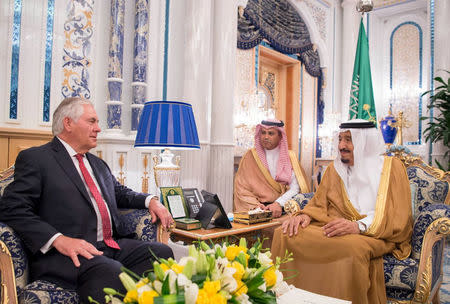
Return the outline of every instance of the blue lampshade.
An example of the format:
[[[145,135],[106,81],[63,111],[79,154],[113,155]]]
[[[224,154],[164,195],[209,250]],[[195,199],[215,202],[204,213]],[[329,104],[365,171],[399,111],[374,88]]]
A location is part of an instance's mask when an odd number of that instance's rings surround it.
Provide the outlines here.
[[[145,103],[140,119],[134,147],[142,147],[162,149],[164,148],[181,149],[200,149],[200,147],[196,125],[191,104],[173,101],[153,101]]]

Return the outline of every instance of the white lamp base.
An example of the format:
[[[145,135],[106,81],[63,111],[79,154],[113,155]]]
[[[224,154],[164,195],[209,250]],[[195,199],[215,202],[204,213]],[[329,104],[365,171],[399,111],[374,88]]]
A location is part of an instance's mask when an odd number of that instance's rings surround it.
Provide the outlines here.
[[[154,168],[155,180],[157,187],[170,187],[179,186],[180,179],[180,175],[179,156],[175,157],[176,165],[172,162],[174,155],[169,149],[165,149],[164,152],[159,155],[160,159],[161,159],[161,163],[159,163],[159,159],[156,155],[153,159],[155,164]]]

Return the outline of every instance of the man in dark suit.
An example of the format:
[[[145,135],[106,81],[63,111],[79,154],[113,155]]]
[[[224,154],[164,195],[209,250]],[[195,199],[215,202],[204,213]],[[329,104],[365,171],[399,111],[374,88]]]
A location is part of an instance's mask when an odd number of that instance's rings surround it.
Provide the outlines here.
[[[139,274],[152,267],[152,257],[149,248],[158,256],[164,258],[174,257],[172,251],[167,245],[154,242],[145,242],[125,238],[118,229],[118,208],[149,208],[154,223],[158,218],[166,229],[173,224],[173,219],[168,211],[155,196],[135,192],[117,182],[106,163],[87,151],[97,146],[97,135],[100,131],[97,114],[91,102],[78,97],[64,99],[54,112],[52,130],[55,136],[52,141],[42,146],[28,149],[19,153],[15,165],[14,181],[6,188],[0,203],[0,220],[13,228],[19,235],[31,253],[31,274],[33,280],[40,279],[56,283],[60,286],[77,291],[83,302],[87,302],[88,295],[99,301],[104,300],[103,287],[111,287],[117,290],[125,291],[118,277],[120,267],[124,266]]]

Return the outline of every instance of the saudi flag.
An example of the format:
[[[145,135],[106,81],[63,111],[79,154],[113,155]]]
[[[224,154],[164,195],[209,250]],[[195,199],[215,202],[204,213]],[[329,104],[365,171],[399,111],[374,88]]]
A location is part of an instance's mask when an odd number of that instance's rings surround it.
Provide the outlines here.
[[[354,119],[358,118],[368,120],[374,122],[376,125],[376,112],[373,93],[369,55],[369,51],[368,42],[362,18],[361,18],[357,48],[355,58],[353,74],[350,95],[349,119]]]

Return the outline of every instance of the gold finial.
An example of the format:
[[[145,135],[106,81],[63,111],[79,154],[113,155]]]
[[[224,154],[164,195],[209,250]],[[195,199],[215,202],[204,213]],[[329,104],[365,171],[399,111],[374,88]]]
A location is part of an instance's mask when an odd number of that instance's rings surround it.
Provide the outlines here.
[[[102,151],[97,151],[96,154],[97,152],[97,158],[98,156],[101,160],[102,158]]]
[[[123,167],[124,165],[124,158],[123,153],[121,153],[118,162],[119,160],[119,164],[120,170],[118,180],[122,185],[125,185],[125,181],[126,177],[124,177]]]
[[[368,122],[369,121],[370,121],[374,123],[375,125],[376,123],[376,119],[375,117],[371,115],[370,110],[371,106],[368,104],[363,104],[363,110],[365,110],[369,116]]]
[[[404,117],[403,112],[404,111],[399,111],[397,119],[397,121],[395,124],[398,129],[398,145],[403,145],[403,136],[402,134],[403,128],[409,128],[412,124]]]
[[[239,17],[242,18],[244,17],[244,7],[242,6],[238,6],[238,9]]]
[[[148,157],[145,153],[143,160],[143,164],[144,170],[142,180],[142,192],[144,193],[148,193],[148,174],[147,170],[148,162]]]

